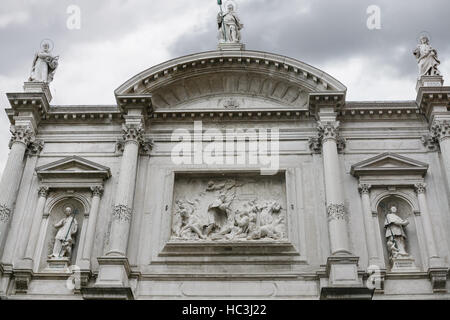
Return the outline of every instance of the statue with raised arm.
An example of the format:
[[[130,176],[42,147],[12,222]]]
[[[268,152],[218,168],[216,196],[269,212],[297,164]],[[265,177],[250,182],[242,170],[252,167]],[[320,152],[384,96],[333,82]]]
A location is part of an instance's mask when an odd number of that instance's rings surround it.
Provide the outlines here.
[[[430,44],[429,38],[426,36],[421,36],[419,40],[419,44],[412,54],[417,58],[419,70],[419,76],[440,76],[441,74],[438,68],[440,61],[438,60],[438,56],[437,52]]]
[[[56,70],[58,65],[59,56],[53,56],[51,53],[51,42],[47,41],[43,41],[41,44],[41,50],[35,54],[33,61],[31,74],[28,81],[35,82],[39,82],[50,83],[53,79]]]
[[[406,239],[407,237],[404,229],[409,223],[409,221],[403,219],[397,215],[397,207],[394,205],[392,205],[389,212],[386,216],[385,225],[386,232],[385,233],[385,238],[386,236],[388,250],[392,258],[396,258],[399,256],[406,256],[410,255],[406,252]]]
[[[70,258],[73,244],[75,243],[73,238],[76,233],[78,229],[78,224],[76,220],[71,207],[66,207],[64,210],[65,218],[61,219],[61,220],[53,226],[58,229],[55,237],[55,241],[52,254],[48,258],[61,258],[66,257]]]
[[[240,43],[241,37],[240,30],[245,26],[241,22],[235,11],[235,5],[231,1],[227,1],[226,6],[227,12],[220,11],[218,15],[217,20],[219,31],[219,39],[220,43]]]

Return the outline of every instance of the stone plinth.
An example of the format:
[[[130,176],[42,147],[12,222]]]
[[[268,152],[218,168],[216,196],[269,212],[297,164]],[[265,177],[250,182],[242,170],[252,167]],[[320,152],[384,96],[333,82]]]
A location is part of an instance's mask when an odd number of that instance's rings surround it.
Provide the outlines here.
[[[403,256],[392,259],[392,267],[391,272],[418,272],[420,271],[415,264],[415,260],[410,256]]]
[[[23,87],[24,91],[24,92],[33,93],[44,93],[49,103],[52,100],[52,96],[49,88],[48,83],[42,82],[25,82]]]
[[[226,51],[230,51],[245,50],[245,45],[241,43],[219,43],[218,48],[220,50]]]
[[[443,86],[444,81],[442,76],[421,76],[417,81],[416,87],[416,91],[418,92],[420,87],[439,87]]]
[[[65,271],[68,269],[69,265],[69,258],[65,257],[60,257],[62,258],[49,258],[47,261],[48,265],[47,269],[49,269],[53,271],[56,270]]]

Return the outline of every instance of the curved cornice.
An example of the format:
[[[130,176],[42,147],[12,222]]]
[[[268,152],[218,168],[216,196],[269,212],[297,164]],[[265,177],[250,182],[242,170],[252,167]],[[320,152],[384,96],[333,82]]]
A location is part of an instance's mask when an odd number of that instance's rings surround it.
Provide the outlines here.
[[[249,95],[291,106],[300,106],[311,92],[335,92],[346,93],[346,87],[337,80],[324,72],[300,61],[279,55],[255,51],[211,51],[186,56],[168,61],[143,71],[126,82],[115,91],[116,96],[152,94],[155,107],[164,108],[210,96],[236,94]]]

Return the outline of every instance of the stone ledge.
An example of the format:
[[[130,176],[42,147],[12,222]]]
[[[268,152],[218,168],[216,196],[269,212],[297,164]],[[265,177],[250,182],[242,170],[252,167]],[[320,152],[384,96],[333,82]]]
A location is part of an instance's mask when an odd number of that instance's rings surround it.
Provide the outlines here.
[[[372,300],[374,292],[374,289],[370,289],[366,287],[325,287],[321,289],[320,296],[320,300]]]
[[[131,288],[127,287],[112,287],[108,288],[98,287],[90,287],[86,288],[82,288],[81,291],[84,300],[135,300],[134,294]]]

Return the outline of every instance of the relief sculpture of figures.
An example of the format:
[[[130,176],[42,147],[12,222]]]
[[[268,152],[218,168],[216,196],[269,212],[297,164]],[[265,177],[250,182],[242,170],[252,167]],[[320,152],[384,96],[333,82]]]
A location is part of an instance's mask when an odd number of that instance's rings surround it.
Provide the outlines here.
[[[419,40],[419,44],[412,54],[417,58],[419,70],[419,76],[437,76],[442,75],[438,69],[439,64],[440,66],[440,61],[438,60],[438,56],[437,52],[430,44],[429,38],[426,36],[421,36]]]
[[[58,65],[59,56],[53,56],[51,53],[51,42],[47,41],[43,41],[41,45],[41,51],[35,54],[33,61],[31,74],[28,81],[37,82],[43,82],[48,83],[52,82],[55,73]]]
[[[236,5],[231,1],[227,1],[226,6],[226,12],[221,11],[218,15],[217,20],[219,31],[219,41],[222,43],[239,43],[241,39],[241,35],[240,30],[245,26],[241,22],[235,11]],[[219,1],[220,6],[222,1]]]
[[[172,232],[172,241],[195,241],[199,240],[212,241],[258,241],[262,240],[273,241],[286,239],[285,228],[285,211],[278,200],[267,200],[263,197],[258,199],[256,192],[253,200],[244,200],[239,198],[240,190],[245,184],[232,179],[228,179],[224,181],[210,181],[206,183],[204,189],[191,200],[185,198],[175,200],[174,217]]]
[[[78,224],[72,209],[71,207],[66,207],[64,210],[65,218],[61,219],[61,220],[53,226],[58,229],[55,237],[55,241],[52,254],[48,258],[63,258],[65,257],[70,258],[71,256],[72,248],[74,244],[74,236],[78,229]]]
[[[387,242],[387,247],[391,257],[391,259],[395,259],[401,256],[406,256],[410,255],[406,251],[406,241],[407,237],[404,229],[409,223],[408,221],[403,219],[397,215],[397,207],[394,205],[392,205],[389,212],[387,213],[385,223],[385,227],[386,231],[385,235]]]

